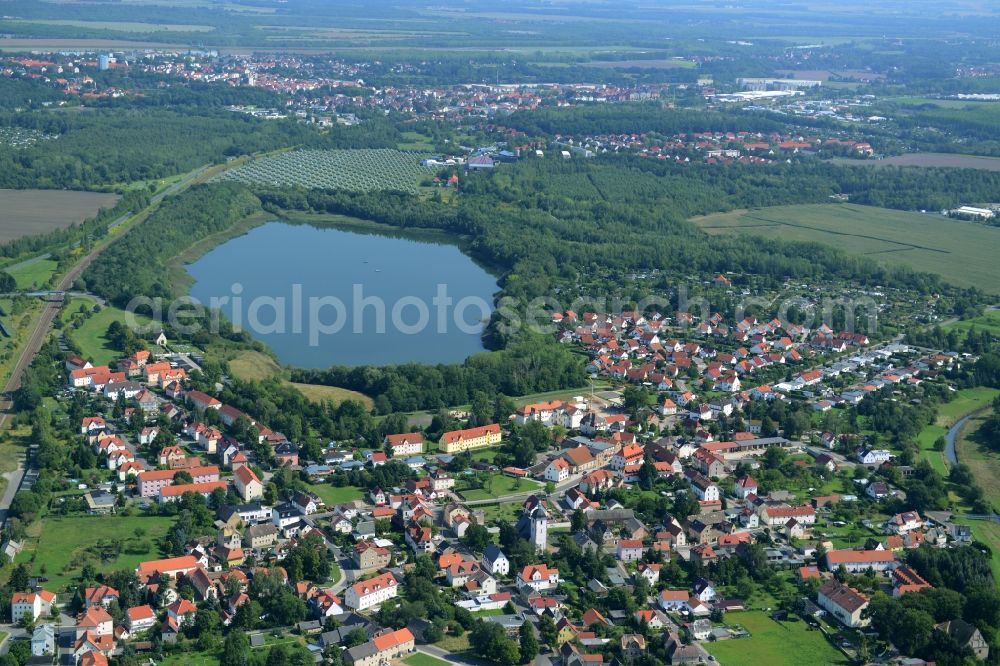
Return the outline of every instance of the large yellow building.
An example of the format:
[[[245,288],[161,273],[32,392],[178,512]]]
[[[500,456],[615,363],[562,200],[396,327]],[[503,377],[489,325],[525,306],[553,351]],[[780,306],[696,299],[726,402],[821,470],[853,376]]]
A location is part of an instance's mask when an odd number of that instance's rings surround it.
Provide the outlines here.
[[[440,451],[451,454],[459,453],[469,450],[492,446],[500,443],[502,438],[500,426],[496,424],[462,430],[447,432],[443,434],[439,443]]]

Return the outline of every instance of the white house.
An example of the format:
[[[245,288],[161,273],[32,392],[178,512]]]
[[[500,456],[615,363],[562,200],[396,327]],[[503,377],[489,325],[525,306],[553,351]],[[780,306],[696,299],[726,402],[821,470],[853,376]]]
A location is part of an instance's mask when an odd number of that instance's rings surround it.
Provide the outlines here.
[[[486,547],[481,562],[483,569],[492,574],[505,576],[509,574],[509,561],[500,548],[495,545],[491,544]]]
[[[126,626],[132,634],[149,629],[155,625],[157,620],[156,616],[152,608],[148,604],[127,609],[125,615]]]
[[[835,578],[831,578],[820,588],[817,599],[818,605],[827,611],[843,624],[852,628],[866,626],[871,620],[863,617],[864,611],[868,604],[868,598],[852,587],[842,584]]]
[[[887,533],[902,535],[913,530],[921,529],[924,523],[918,512],[914,511],[907,511],[894,516],[887,521],[885,527]]]
[[[884,550],[831,550],[826,553],[827,568],[831,571],[835,571],[842,565],[848,573],[860,573],[870,569],[876,572],[882,572],[893,569],[897,566],[896,556],[892,551]]]
[[[43,615],[49,615],[57,597],[53,592],[43,591],[37,592],[16,592],[11,595],[11,615],[12,621],[15,625],[25,616],[29,616],[33,622]]]
[[[559,585],[559,573],[558,569],[550,568],[543,564],[526,566],[518,575],[517,584],[520,589],[528,588],[537,592],[554,589]]]
[[[264,487],[260,480],[250,467],[246,465],[242,465],[234,471],[233,482],[235,488],[245,502],[249,502],[262,497]]]
[[[398,583],[392,573],[388,572],[373,578],[356,583],[347,588],[344,597],[345,606],[353,610],[364,610],[381,604],[397,596]]]
[[[569,475],[569,465],[563,458],[556,458],[545,468],[544,477],[547,481],[551,481],[557,483],[561,482],[567,479]]]
[[[737,479],[735,486],[735,494],[740,499],[745,499],[750,494],[757,494],[758,490],[758,484],[751,476],[746,475]]]
[[[890,451],[882,449],[865,449],[858,453],[858,459],[861,464],[868,465],[878,465],[887,462],[891,459],[891,455]]]
[[[405,433],[403,434],[387,435],[384,440],[384,446],[391,450],[393,457],[403,457],[422,454],[424,445],[422,433]]]
[[[689,597],[689,593],[685,590],[668,590],[661,591],[659,598],[659,605],[666,611],[679,611],[687,607]]]

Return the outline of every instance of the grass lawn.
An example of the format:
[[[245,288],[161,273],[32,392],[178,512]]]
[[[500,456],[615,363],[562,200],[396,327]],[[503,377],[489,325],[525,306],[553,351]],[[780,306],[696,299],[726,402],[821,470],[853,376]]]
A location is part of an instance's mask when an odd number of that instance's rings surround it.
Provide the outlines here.
[[[968,466],[976,481],[983,490],[986,501],[996,507],[1000,502],[1000,455],[989,448],[978,434],[980,428],[986,420],[989,412],[984,413],[966,422],[956,438],[956,453],[959,461]]]
[[[263,353],[250,350],[243,350],[229,360],[230,373],[235,377],[247,381],[259,381],[281,374],[282,370],[278,363],[271,357]],[[284,383],[296,389],[305,397],[314,402],[324,402],[331,401],[338,403],[348,399],[361,402],[367,409],[371,409],[374,403],[371,398],[360,393],[337,387],[289,382]]]
[[[80,326],[71,333],[72,338],[79,346],[81,350],[81,356],[93,360],[94,365],[107,365],[121,356],[121,352],[111,348],[108,340],[105,335],[110,324],[115,321],[119,321],[127,325],[134,323],[141,325],[149,323],[149,319],[145,317],[135,316],[115,307],[109,306],[92,315]]]
[[[159,543],[175,520],[171,517],[160,517],[104,515],[98,516],[48,517],[43,519],[40,536],[35,541],[30,540],[17,558],[18,562],[32,561],[31,569],[34,574],[48,576],[50,588],[62,589],[78,575],[84,564],[90,562],[100,573],[123,569],[135,569],[142,561],[160,558]],[[117,556],[103,548],[116,539],[122,541],[122,548]],[[135,535],[137,527],[146,531],[141,538]]]
[[[981,316],[966,320],[951,323],[943,327],[944,331],[958,330],[965,333],[974,328],[978,333],[987,330],[995,336],[1000,336],[1000,310],[988,310]]]
[[[750,637],[716,642],[702,643],[706,650],[724,666],[753,663],[772,666],[810,664],[850,664],[846,657],[830,644],[820,631],[811,628],[804,621],[776,623],[763,612],[748,611],[726,615],[730,624],[739,624],[750,633]]]
[[[991,551],[991,568],[993,576],[996,580],[1000,580],[1000,525],[991,521],[981,520],[959,520],[958,522],[966,524],[970,526],[975,540],[987,545]]]
[[[521,505],[515,501],[510,503],[505,503],[489,505],[482,507],[485,517],[488,522],[496,522],[505,521],[513,524],[519,516]]]
[[[9,272],[15,279],[18,289],[25,289],[40,288],[44,286],[56,271],[58,264],[55,260],[47,259],[34,262]]]
[[[475,461],[493,463],[497,453],[496,449],[491,449],[487,448],[474,451],[471,456],[472,460]]]
[[[437,658],[423,653],[415,653],[403,659],[403,662],[412,666],[448,666],[449,662]]]
[[[220,663],[220,655],[212,653],[200,652],[177,652],[165,656],[163,660],[159,662],[160,666],[215,666]]]
[[[948,471],[944,451],[938,451],[934,449],[934,442],[940,437],[944,437],[947,433],[947,428],[937,425],[932,424],[924,427],[917,437],[917,442],[920,449],[920,457],[929,461],[931,465],[937,472],[943,476],[947,476]]]
[[[247,381],[256,381],[266,379],[280,373],[281,369],[275,360],[269,356],[260,352],[247,350],[239,353],[233,358],[229,360],[230,373],[235,377]]]
[[[987,406],[1000,394],[1000,390],[986,387],[979,387],[968,389],[964,389],[958,392],[952,401],[942,406],[938,413],[937,424],[947,428],[951,426],[963,417]]]
[[[887,264],[905,265],[918,270],[936,273],[957,286],[978,286],[994,293],[1000,292],[1000,271],[993,255],[1000,236],[1000,229],[952,219],[936,214],[922,214],[849,204],[808,204],[735,211],[698,217],[692,220],[709,234],[746,234],[764,237],[825,243],[855,255],[863,255]]]
[[[590,385],[584,387],[551,391],[532,394],[513,398],[514,403],[518,406],[554,400],[567,400],[577,396],[582,396],[588,400],[592,389]],[[593,385],[593,391],[597,392],[606,390],[610,388],[610,383],[603,381],[595,381]]]
[[[397,143],[398,150],[426,152],[433,151],[434,145],[429,137],[421,133],[414,131],[405,131],[400,134],[401,141]]]
[[[353,400],[362,403],[366,409],[371,409],[374,405],[374,401],[370,397],[358,392],[338,387],[310,384],[287,382],[287,384],[295,388],[309,400],[316,403],[329,402],[339,403],[346,400]]]
[[[449,652],[464,652],[470,649],[469,636],[468,632],[465,632],[459,636],[453,636],[446,633],[442,639],[434,645]]]
[[[328,484],[307,484],[308,490],[314,493],[322,499],[326,504],[328,508],[338,504],[362,498],[364,491],[359,488],[351,486],[338,487]]]
[[[530,479],[517,479],[498,473],[491,474],[492,484],[485,488],[460,491],[461,496],[468,501],[489,499],[493,499],[516,493],[528,492],[542,487],[542,484]]]

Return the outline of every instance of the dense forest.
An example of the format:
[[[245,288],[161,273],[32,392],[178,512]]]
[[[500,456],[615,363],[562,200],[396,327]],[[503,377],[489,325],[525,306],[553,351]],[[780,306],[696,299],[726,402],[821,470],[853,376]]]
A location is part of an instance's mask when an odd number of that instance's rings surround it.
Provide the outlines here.
[[[582,274],[609,269],[619,272],[657,268],[684,275],[740,270],[758,275],[905,284],[929,291],[943,288],[938,277],[879,265],[865,258],[849,257],[824,245],[759,240],[750,245],[738,237],[708,237],[686,220],[688,216],[735,208],[828,201],[831,194],[845,192],[864,203],[906,203],[910,197],[948,197],[951,189],[984,191],[1000,185],[1000,175],[982,171],[971,174],[945,170],[839,168],[821,163],[776,166],[772,168],[680,166],[636,158],[604,158],[587,161],[525,161],[509,169],[465,177],[461,195],[447,203],[392,193],[362,195],[330,191],[264,190],[259,193],[263,202],[274,210],[308,210],[356,216],[398,227],[440,228],[467,238],[471,254],[506,271],[501,282],[505,295],[522,298],[550,295],[557,286]]]
[[[178,196],[167,198],[148,220],[114,243],[104,251],[100,260],[90,265],[82,276],[89,290],[100,294],[119,307],[125,307],[136,296],[167,299],[181,296],[178,285],[172,282],[168,260],[202,238],[227,229],[241,219],[259,210],[259,202],[255,196],[242,186],[227,183],[223,184],[195,186]]]
[[[503,120],[503,124],[532,136],[618,134],[637,134],[654,133],[668,135],[683,133],[719,131],[781,132],[786,128],[788,122],[781,122],[755,114],[694,110],[670,110],[657,103],[594,105],[557,108],[546,108],[515,113]]]
[[[583,386],[586,380],[580,356],[548,339],[522,337],[503,350],[474,355],[461,364],[432,366],[413,364],[383,367],[335,367],[328,370],[292,370],[293,381],[346,387],[375,397],[376,410],[380,413],[402,412],[445,407],[470,403],[477,392],[492,394],[496,392],[511,396]]]
[[[162,178],[189,171],[207,163],[222,163],[230,157],[291,147],[329,148],[394,147],[397,133],[389,123],[366,123],[363,130],[338,126],[323,134],[295,120],[262,120],[224,110],[209,110],[194,106],[181,109],[131,107],[110,109],[63,109],[24,114],[0,113],[0,127],[10,126],[38,130],[60,138],[21,148],[0,147],[0,188],[114,189],[119,184]]]

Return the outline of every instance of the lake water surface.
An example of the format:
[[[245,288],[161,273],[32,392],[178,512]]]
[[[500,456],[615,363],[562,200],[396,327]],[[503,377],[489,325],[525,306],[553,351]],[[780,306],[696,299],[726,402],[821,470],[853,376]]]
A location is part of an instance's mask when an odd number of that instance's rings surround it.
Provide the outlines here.
[[[498,289],[496,279],[455,246],[405,238],[271,221],[214,249],[186,268],[195,281],[190,294],[205,305],[217,305],[227,318],[272,348],[282,363],[308,368],[322,368],[334,365],[459,362],[483,349],[480,337],[483,322],[493,309],[493,295]]]

